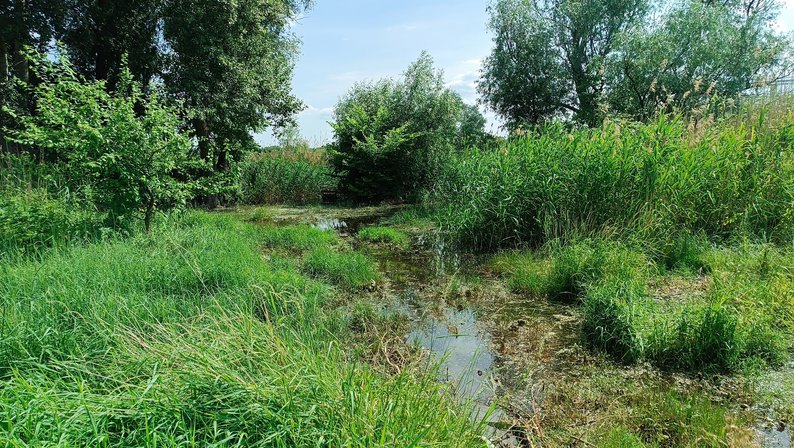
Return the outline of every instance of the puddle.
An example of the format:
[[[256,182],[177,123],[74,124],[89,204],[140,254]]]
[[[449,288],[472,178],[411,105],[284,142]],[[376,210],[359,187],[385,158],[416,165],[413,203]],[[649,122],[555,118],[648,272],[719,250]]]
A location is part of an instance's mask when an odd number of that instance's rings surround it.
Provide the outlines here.
[[[441,380],[453,384],[456,394],[464,400],[472,400],[478,407],[478,417],[483,417],[492,403],[494,385],[492,368],[494,361],[494,355],[490,350],[489,335],[477,328],[477,320],[470,308],[461,311],[446,309],[442,317],[425,319],[417,318],[412,330],[407,337],[408,344],[417,345],[433,354],[435,358],[442,361]]]
[[[790,448],[792,445],[792,433],[790,427],[781,425],[775,425],[775,427],[766,429],[760,430],[759,437],[762,447],[769,448]]]
[[[519,428],[513,429],[510,422],[530,419],[546,398],[546,384],[573,383],[588,374],[588,351],[580,346],[581,317],[576,306],[527,297],[509,292],[503,283],[477,270],[478,260],[452,252],[434,234],[415,237],[412,251],[399,251],[351,242],[376,260],[385,278],[379,294],[390,310],[405,314],[410,323],[405,339],[406,343],[424,350],[439,364],[439,381],[450,386],[460,400],[472,405],[472,417],[479,420],[489,412],[487,437],[498,446],[524,446],[516,438],[526,441]],[[352,237],[363,227],[377,222],[389,213],[381,210],[376,213],[361,213],[347,216],[337,209],[328,213],[299,215],[299,221],[324,230],[335,231],[344,237]],[[758,442],[769,448],[791,448],[791,428],[779,425],[757,430]]]

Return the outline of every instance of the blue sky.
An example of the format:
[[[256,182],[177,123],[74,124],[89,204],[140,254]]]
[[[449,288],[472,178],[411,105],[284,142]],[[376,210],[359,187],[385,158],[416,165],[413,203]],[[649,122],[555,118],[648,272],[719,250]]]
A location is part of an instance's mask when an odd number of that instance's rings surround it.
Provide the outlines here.
[[[449,86],[459,92],[466,102],[476,103],[475,82],[479,76],[480,63],[490,53],[491,37],[487,31],[487,0],[317,0],[314,6],[295,26],[294,30],[303,42],[301,53],[295,68],[294,92],[308,106],[298,117],[302,135],[313,144],[324,143],[332,139],[332,130],[327,123],[331,117],[331,110],[338,100],[355,82],[397,76],[426,49],[433,57],[437,67],[443,69]],[[784,31],[794,31],[794,0],[784,0],[778,27]],[[261,144],[271,144],[273,139],[268,132],[256,137]],[[493,131],[497,130],[498,122],[493,115],[485,111]]]

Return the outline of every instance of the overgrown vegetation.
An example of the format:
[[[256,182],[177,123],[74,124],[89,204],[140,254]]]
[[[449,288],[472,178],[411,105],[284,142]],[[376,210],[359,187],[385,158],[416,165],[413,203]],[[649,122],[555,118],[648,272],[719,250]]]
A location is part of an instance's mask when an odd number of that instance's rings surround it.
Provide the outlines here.
[[[790,249],[750,246],[739,249],[701,247],[697,255],[699,271],[683,271],[686,277],[675,286],[681,271],[668,271],[663,263],[654,262],[635,249],[607,241],[587,240],[573,244],[548,248],[548,257],[517,253],[498,256],[492,264],[498,271],[505,273],[514,289],[534,295],[580,303],[584,317],[583,334],[588,344],[625,362],[650,361],[661,367],[691,371],[714,370],[737,370],[743,363],[759,361],[774,365],[786,359],[788,351],[794,344],[794,333],[790,324],[792,315],[791,292],[794,282],[790,272],[793,266]],[[686,288],[693,280],[706,285],[702,290]],[[703,269],[711,275],[698,279],[687,276],[703,275]],[[768,262],[774,258],[774,269]]]
[[[577,236],[609,235],[615,237],[633,237],[650,245],[662,245],[670,234],[685,232],[723,241],[746,236],[759,241],[790,242],[794,231],[794,159],[792,150],[794,125],[789,117],[775,126],[769,126],[762,114],[751,121],[737,125],[729,119],[706,126],[694,125],[683,118],[664,116],[649,124],[614,122],[597,129],[570,130],[560,124],[552,125],[511,142],[499,151],[470,153],[454,159],[438,184],[435,199],[443,210],[441,220],[444,230],[461,246],[486,250],[524,245],[539,246],[556,239],[568,240]]]
[[[319,310],[328,296],[328,287],[308,279],[290,267],[264,260],[259,252],[261,231],[230,218],[194,213],[147,238],[138,237],[57,251],[41,261],[23,261],[0,264],[0,303],[3,309],[0,343],[0,411],[3,416],[3,439],[12,444],[34,445],[187,446],[230,443],[251,446],[314,446],[319,439],[335,446],[410,445],[481,446],[477,430],[430,378],[423,379],[408,371],[390,376],[349,360],[349,350],[330,329],[340,327]]]
[[[484,120],[476,108],[466,107],[459,95],[445,86],[442,73],[434,68],[432,58],[424,52],[421,57],[408,68],[400,80],[382,80],[377,83],[356,85],[337,105],[334,112],[335,137],[332,160],[335,172],[340,178],[340,188],[344,194],[355,201],[374,202],[388,200],[417,200],[420,192],[432,184],[447,157],[457,149],[456,144],[475,143],[484,139]]]
[[[295,149],[280,149],[250,154],[240,167],[240,181],[241,199],[244,203],[261,205],[266,204],[287,204],[302,205],[321,204],[323,197],[323,192],[334,188],[336,184],[325,150]]]

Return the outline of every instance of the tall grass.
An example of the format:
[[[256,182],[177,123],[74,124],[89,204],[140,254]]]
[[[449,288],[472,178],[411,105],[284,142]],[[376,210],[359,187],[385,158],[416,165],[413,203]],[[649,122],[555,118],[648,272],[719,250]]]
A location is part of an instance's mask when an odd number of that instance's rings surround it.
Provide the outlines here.
[[[153,235],[54,250],[42,260],[0,261],[0,441],[11,446],[65,446],[150,447],[239,446],[266,447],[335,446],[481,446],[480,428],[470,422],[466,413],[428,376],[409,368],[396,375],[386,375],[354,361],[344,334],[331,332],[338,327],[320,311],[329,287],[304,277],[288,265],[270,261],[260,253],[262,230],[227,217],[194,214]]]
[[[276,150],[251,154],[242,164],[240,172],[241,200],[248,204],[262,205],[267,204],[287,204],[302,205],[317,204],[322,201],[322,191],[334,187],[335,183],[325,150],[292,149],[288,150]]]
[[[452,160],[438,183],[434,198],[443,210],[440,221],[444,230],[464,247],[487,250],[524,245],[539,246],[550,240],[605,234],[615,236],[635,235],[650,242],[664,241],[667,235],[685,231],[718,239],[747,235],[765,241],[789,242],[794,234],[794,122],[789,114],[771,127],[761,114],[757,119],[744,121],[726,120],[706,128],[694,128],[682,118],[663,116],[651,124],[611,122],[599,129],[571,131],[558,123],[508,143],[497,151],[468,153]]]
[[[92,208],[80,203],[63,187],[64,182],[57,170],[53,166],[37,163],[30,156],[0,153],[0,259],[19,254],[37,253],[42,249],[88,239],[98,235],[103,227],[103,217]]]
[[[766,268],[764,251],[754,246],[743,249],[712,249],[702,254],[702,263],[712,275],[713,285],[699,297],[684,294],[673,297],[656,296],[648,285],[665,274],[665,266],[654,263],[640,252],[624,245],[598,240],[585,240],[562,246],[552,246],[545,249],[547,257],[507,254],[500,255],[493,264],[497,270],[507,274],[516,290],[557,300],[574,300],[581,305],[583,319],[582,332],[587,344],[624,362],[649,361],[661,367],[691,371],[734,371],[747,362],[781,363],[794,343],[792,323],[791,292],[794,287],[791,251],[773,250],[774,268]]]

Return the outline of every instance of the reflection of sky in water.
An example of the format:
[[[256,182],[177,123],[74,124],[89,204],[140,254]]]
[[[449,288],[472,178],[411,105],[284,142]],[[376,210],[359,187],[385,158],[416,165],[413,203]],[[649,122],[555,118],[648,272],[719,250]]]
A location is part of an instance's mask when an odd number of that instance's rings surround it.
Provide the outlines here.
[[[792,436],[789,427],[784,427],[783,431],[779,431],[778,428],[773,428],[763,431],[761,438],[762,446],[769,448],[791,448]]]
[[[473,399],[477,402],[480,412],[485,412],[490,404],[489,400],[493,395],[492,387],[489,381],[490,370],[494,360],[493,355],[488,348],[487,336],[479,333],[476,327],[476,319],[471,310],[458,311],[447,309],[443,318],[426,320],[419,324],[408,336],[409,343],[418,345],[428,350],[441,360],[441,373],[445,375],[447,380],[455,385],[458,396],[464,400]]]

